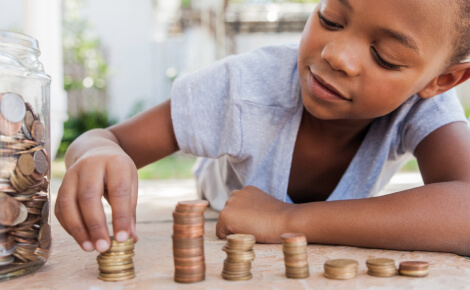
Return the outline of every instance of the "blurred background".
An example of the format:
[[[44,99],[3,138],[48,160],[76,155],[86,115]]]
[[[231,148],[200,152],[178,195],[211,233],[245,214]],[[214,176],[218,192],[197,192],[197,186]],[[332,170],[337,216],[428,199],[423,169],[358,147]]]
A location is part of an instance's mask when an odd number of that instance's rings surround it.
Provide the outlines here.
[[[175,78],[231,54],[241,53],[262,46],[272,44],[298,43],[304,24],[316,5],[317,0],[138,0],[0,0],[0,29],[28,34],[38,39],[42,54],[40,58],[52,80],[51,89],[51,119],[52,153],[56,153],[52,169],[53,177],[62,177],[65,171],[63,156],[69,144],[80,134],[89,129],[108,126],[128,118],[169,98],[171,85]],[[138,171],[141,179],[190,178],[194,157],[178,153]],[[470,82],[458,87],[459,96],[466,109],[470,107]],[[403,170],[417,171],[416,161],[411,161]]]

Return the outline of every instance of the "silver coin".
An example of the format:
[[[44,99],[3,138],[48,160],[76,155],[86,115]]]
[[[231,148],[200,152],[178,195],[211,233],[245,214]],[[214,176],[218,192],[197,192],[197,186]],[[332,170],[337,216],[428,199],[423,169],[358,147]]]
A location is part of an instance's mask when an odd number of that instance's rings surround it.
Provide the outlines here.
[[[2,95],[0,105],[0,111],[4,118],[13,123],[17,123],[23,120],[26,112],[26,108],[23,100],[21,96],[17,94],[13,93],[6,93]]]

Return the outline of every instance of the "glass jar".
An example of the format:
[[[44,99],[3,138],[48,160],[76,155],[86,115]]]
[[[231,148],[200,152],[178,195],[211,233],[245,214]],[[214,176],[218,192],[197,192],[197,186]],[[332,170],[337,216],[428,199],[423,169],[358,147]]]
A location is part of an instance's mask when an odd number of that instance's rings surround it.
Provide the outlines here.
[[[50,201],[49,181],[50,177],[50,107],[49,100],[50,78],[44,71],[43,66],[38,60],[40,53],[37,40],[26,35],[5,31],[0,31],[0,281],[24,275],[33,271],[44,265],[48,258],[51,250]]]

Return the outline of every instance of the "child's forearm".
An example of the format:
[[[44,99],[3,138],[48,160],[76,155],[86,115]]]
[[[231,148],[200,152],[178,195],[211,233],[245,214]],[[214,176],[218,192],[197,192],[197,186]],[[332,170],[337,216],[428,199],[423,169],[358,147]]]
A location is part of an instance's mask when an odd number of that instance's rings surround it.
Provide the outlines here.
[[[454,181],[452,182],[431,184],[390,195],[366,199],[311,203],[295,205],[289,210],[290,214],[288,227],[289,231],[305,233],[309,242],[329,244],[338,244],[365,247],[384,248],[402,250],[419,250],[452,252],[463,255],[470,255],[470,185],[463,182]]]

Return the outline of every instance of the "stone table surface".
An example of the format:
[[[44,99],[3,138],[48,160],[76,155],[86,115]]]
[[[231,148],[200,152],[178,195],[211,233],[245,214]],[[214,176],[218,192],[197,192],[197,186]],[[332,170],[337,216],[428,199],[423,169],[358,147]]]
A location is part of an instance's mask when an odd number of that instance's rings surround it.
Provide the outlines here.
[[[171,213],[178,200],[195,199],[194,181],[163,181],[156,183],[140,181],[137,226],[140,241],[136,244],[134,261],[136,272],[136,279],[119,282],[105,282],[97,279],[98,267],[96,260],[97,252],[87,253],[82,251],[74,241],[61,227],[56,218],[52,219],[53,239],[52,255],[46,264],[39,270],[29,275],[0,283],[0,289],[170,289],[331,289],[470,289],[470,261],[463,257],[446,253],[397,251],[377,249],[368,249],[342,246],[308,245],[310,278],[298,280],[285,278],[282,245],[258,244],[254,246],[256,257],[252,265],[253,278],[248,281],[233,282],[223,280],[220,275],[226,255],[221,249],[226,242],[215,237],[216,212],[210,210],[206,212],[205,256],[207,269],[205,281],[192,284],[178,284],[173,281],[173,268],[171,235],[172,231],[172,220]],[[365,260],[374,257],[384,257],[393,259],[398,263],[407,260],[421,260],[428,261],[430,265],[429,276],[424,278],[414,278],[399,276],[388,278],[379,278],[366,275]],[[344,258],[356,259],[359,263],[359,270],[357,278],[343,281],[331,280],[323,277],[323,264],[327,259]],[[55,180],[52,184],[53,201],[60,181]],[[110,208],[105,206],[109,221]]]

